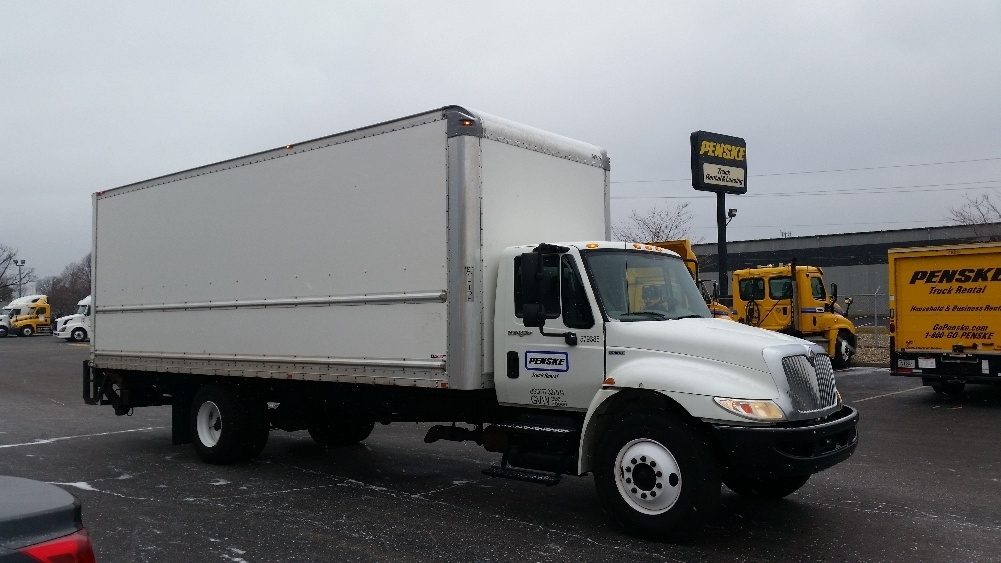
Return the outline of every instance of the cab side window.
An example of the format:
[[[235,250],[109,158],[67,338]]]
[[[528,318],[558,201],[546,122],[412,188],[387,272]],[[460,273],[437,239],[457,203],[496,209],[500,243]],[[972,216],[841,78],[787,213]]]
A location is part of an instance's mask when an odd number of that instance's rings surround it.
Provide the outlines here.
[[[550,254],[543,256],[542,299],[547,318],[552,319],[563,317],[563,324],[569,328],[590,328],[594,326],[594,317],[580,276],[577,271],[572,258],[567,255]],[[520,257],[515,257],[514,286],[515,313],[518,318],[522,317],[524,301],[521,285],[521,264]]]
[[[818,301],[825,301],[827,297],[825,289],[823,283],[822,279],[817,277],[811,277],[810,279],[813,298]]]
[[[739,281],[738,286],[739,294],[741,301],[752,301],[763,300],[765,296],[765,286],[764,279],[760,278],[747,278]]]
[[[556,254],[545,254],[543,258],[542,289],[542,303],[544,307],[546,319],[554,319],[560,317],[561,313],[560,300],[560,256]],[[521,261],[519,256],[514,259],[514,289],[515,315],[521,319],[523,312],[524,299],[521,284]]]
[[[792,282],[790,277],[778,277],[769,279],[769,297],[774,300],[787,299],[792,298]]]

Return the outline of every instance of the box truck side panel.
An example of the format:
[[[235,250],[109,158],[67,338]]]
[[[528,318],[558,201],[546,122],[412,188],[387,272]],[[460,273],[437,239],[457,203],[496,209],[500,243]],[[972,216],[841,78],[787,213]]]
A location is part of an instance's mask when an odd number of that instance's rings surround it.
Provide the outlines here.
[[[602,167],[547,155],[489,139],[482,139],[483,176],[482,215],[483,235],[483,256],[492,258],[483,264],[485,319],[493,319],[497,282],[498,256],[505,247],[527,243],[557,242],[553,237],[554,225],[559,225],[559,238],[564,241],[604,240],[606,233],[605,193],[607,172]],[[484,331],[484,371],[493,371],[493,325],[489,322]]]
[[[95,360],[155,351],[176,362],[174,355],[188,355],[200,362],[233,357],[282,362],[294,357],[345,361],[351,370],[404,365],[445,367],[439,358],[446,353],[446,123],[440,119],[340,141],[337,136],[223,163],[100,194],[96,196],[95,262]],[[346,369],[326,367],[318,372],[340,374]]]

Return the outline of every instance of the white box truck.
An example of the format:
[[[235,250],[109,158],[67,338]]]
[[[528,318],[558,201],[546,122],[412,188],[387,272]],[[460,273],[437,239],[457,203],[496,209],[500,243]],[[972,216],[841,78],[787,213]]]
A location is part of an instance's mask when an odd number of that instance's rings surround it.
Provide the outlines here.
[[[171,405],[173,443],[189,443],[209,463],[243,462],[262,452],[270,430],[305,431],[326,447],[364,441],[376,423],[430,422],[426,442],[473,440],[501,457],[485,474],[547,484],[592,473],[606,511],[632,534],[674,539],[694,532],[719,501],[722,482],[738,493],[769,497],[788,496],[812,475],[848,458],[857,446],[857,411],[842,403],[825,350],[797,338],[713,319],[680,257],[653,245],[605,241],[609,233],[609,161],[603,149],[455,106],[449,107],[94,194],[92,355],[84,368],[84,398],[90,404],[110,404],[120,416],[142,406]]]

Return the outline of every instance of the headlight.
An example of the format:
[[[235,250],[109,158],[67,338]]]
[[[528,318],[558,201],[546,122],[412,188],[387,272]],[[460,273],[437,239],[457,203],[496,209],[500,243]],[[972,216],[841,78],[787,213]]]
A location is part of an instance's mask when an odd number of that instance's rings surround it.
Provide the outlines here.
[[[782,410],[773,402],[769,400],[751,400],[727,398],[715,397],[714,400],[717,404],[729,412],[748,419],[760,421],[780,421],[785,420],[785,416]]]

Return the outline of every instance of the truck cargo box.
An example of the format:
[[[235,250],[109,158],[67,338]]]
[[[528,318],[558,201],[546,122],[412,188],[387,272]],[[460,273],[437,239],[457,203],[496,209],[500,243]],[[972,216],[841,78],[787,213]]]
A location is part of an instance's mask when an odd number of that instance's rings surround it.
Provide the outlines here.
[[[492,322],[495,255],[508,245],[547,238],[547,222],[559,215],[561,238],[607,239],[608,161],[603,149],[455,106],[111,189],[94,195],[93,294],[94,313],[93,364],[96,368],[475,389],[492,386]]]

